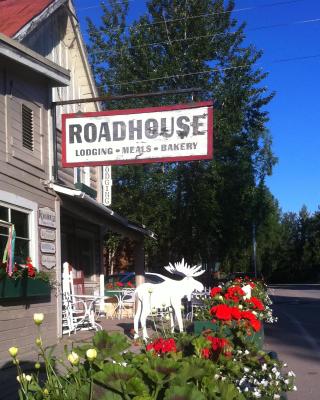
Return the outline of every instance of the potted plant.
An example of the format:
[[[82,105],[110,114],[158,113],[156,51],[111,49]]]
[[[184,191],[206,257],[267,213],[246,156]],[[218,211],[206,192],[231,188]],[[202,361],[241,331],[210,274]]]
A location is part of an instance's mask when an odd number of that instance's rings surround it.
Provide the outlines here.
[[[18,298],[41,297],[50,296],[50,292],[51,292],[49,275],[43,271],[37,271],[33,266],[31,258],[27,257],[25,264],[15,264],[14,268],[10,276],[7,272],[6,263],[3,263],[0,268],[0,300]]]
[[[253,342],[260,348],[262,348],[264,336],[263,322],[274,322],[277,320],[272,316],[272,311],[270,307],[271,301],[267,293],[265,284],[261,281],[255,281],[247,277],[243,278],[237,278],[217,287],[212,288],[210,294],[210,298],[204,300],[204,307],[202,307],[195,313],[194,332],[198,334],[207,329],[211,329],[214,332],[223,332],[227,336],[234,336],[249,342]]]

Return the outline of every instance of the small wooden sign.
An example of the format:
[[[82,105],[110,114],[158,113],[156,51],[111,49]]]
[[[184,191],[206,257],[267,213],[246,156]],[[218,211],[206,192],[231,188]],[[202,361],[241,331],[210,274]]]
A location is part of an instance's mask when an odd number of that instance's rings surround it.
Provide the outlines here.
[[[55,243],[50,242],[46,242],[42,241],[40,243],[41,252],[44,253],[46,253],[55,254],[56,250]]]
[[[56,236],[55,231],[55,230],[48,229],[44,228],[41,228],[40,231],[40,235],[41,239],[45,240],[54,241]]]
[[[39,208],[39,225],[45,226],[47,227],[56,228],[56,215],[54,211],[47,207],[43,207],[45,208]]]
[[[44,255],[44,253],[41,257],[41,263],[45,268],[50,269],[54,268],[56,265],[56,257],[52,255]]]

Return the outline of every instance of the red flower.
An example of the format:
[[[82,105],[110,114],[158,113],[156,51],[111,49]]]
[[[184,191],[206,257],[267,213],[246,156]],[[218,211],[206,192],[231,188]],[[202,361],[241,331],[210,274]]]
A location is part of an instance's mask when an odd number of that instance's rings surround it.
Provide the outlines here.
[[[35,277],[36,273],[36,272],[32,264],[32,261],[30,257],[27,257],[26,262],[26,266],[28,270],[28,276],[31,277]]]
[[[246,300],[247,303],[252,305],[254,309],[256,309],[260,311],[263,311],[265,307],[264,306],[262,302],[257,298],[255,297],[251,297],[250,299]]]
[[[210,296],[213,297],[214,297],[222,291],[223,290],[219,287],[215,287],[211,289]]]
[[[242,319],[241,318],[241,310],[240,312],[239,308],[235,307],[232,307],[231,310],[232,318],[236,320]]]
[[[241,313],[241,317],[244,319],[248,320],[252,328],[257,332],[261,329],[261,324],[259,320],[256,317],[251,311],[242,311]]]
[[[229,355],[231,354],[230,350],[230,343],[227,339],[223,338],[214,337],[210,336],[207,336],[207,339],[211,342],[212,350],[219,353],[223,352],[224,355]]]
[[[201,352],[202,358],[208,359],[210,356],[210,349],[206,348],[203,348]]]
[[[237,286],[233,286],[229,288],[228,288],[226,293],[225,296],[226,299],[231,300],[237,303],[239,302],[240,298],[242,298],[245,294],[241,287]]]
[[[249,286],[250,285],[252,289],[254,289],[256,285],[252,282],[249,282]]]
[[[153,350],[158,354],[163,354],[171,352],[176,352],[176,344],[173,338],[167,339],[159,338],[154,341],[150,343],[146,346],[146,350],[149,351]]]
[[[221,320],[230,321],[232,318],[232,312],[231,314],[232,308],[225,304],[221,304],[211,308],[210,313],[211,315],[215,315],[215,317]]]
[[[127,284],[128,286],[128,287],[132,288],[134,286],[130,280]]]
[[[119,287],[123,287],[125,285],[121,282],[116,282],[115,285]]]

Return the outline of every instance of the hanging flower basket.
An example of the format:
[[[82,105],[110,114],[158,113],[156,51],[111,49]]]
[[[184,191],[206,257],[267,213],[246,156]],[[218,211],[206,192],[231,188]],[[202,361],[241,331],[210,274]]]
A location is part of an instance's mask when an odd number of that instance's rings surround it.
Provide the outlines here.
[[[4,278],[0,280],[0,300],[7,299],[19,298],[40,297],[49,297],[51,290],[49,282],[45,281],[41,279],[37,279],[26,277],[19,279],[13,279],[8,277],[4,277]]]

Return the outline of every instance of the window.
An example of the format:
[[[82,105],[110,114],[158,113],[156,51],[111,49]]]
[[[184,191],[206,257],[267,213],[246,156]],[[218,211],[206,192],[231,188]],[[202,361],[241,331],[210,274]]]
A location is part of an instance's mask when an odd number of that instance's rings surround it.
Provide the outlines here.
[[[90,187],[90,167],[76,167],[75,170],[74,183],[82,183]]]
[[[20,210],[17,208],[5,205],[0,203],[0,220],[4,222],[4,223],[0,225],[0,256],[2,260],[3,255],[8,238],[9,234],[9,228],[12,223],[15,227],[16,232],[15,251],[15,260],[17,263],[21,263],[25,262],[26,258],[31,255],[30,251],[31,237],[30,239],[29,214],[28,212]]]
[[[29,108],[23,104],[22,105],[22,141],[23,147],[24,147],[32,151],[34,150],[34,136],[33,111]]]

